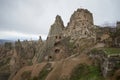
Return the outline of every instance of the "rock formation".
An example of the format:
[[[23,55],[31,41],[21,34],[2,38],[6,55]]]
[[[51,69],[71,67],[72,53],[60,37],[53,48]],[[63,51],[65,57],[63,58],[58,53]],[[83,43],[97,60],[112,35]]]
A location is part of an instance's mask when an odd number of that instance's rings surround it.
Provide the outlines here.
[[[12,47],[11,53],[13,53],[10,58],[9,64],[11,76],[10,75],[9,80],[24,80],[29,79],[33,80],[35,79],[54,80],[59,80],[57,79],[64,80],[69,80],[73,70],[77,65],[82,64],[84,63],[88,65],[92,65],[92,60],[90,60],[87,54],[91,49],[93,49],[96,42],[96,35],[98,38],[98,33],[101,32],[102,28],[101,30],[94,25],[93,17],[91,12],[86,9],[77,9],[72,15],[69,22],[68,21],[68,25],[65,27],[61,17],[58,15],[56,16],[55,21],[51,26],[46,40],[44,41],[43,41],[40,36],[38,41],[22,41],[22,42],[19,40],[15,42],[14,47]],[[11,49],[10,45],[8,48],[8,45],[6,49]],[[99,29],[98,30],[98,31],[95,30]],[[96,34],[97,31],[97,36]]]
[[[40,52],[39,50],[38,56],[39,54],[38,58],[38,62],[40,62],[44,60],[47,60],[55,58],[53,57],[54,49],[55,44],[63,39],[63,36],[62,36],[64,29],[64,25],[62,20],[60,16],[58,14],[55,19],[55,23],[54,21],[53,25],[51,25],[51,27],[46,41],[44,45],[42,50]]]
[[[9,77],[11,73],[10,66],[10,61],[12,57],[13,51],[13,44],[9,42],[6,42],[4,45],[0,45],[0,80],[5,80],[9,78],[7,77]]]
[[[13,53],[12,57],[10,61],[10,67],[11,75],[9,79],[9,80],[13,79],[12,78],[17,72],[19,70],[23,67],[25,66],[29,66],[33,64],[32,60],[36,53],[36,44],[37,46],[36,42],[32,41],[28,41],[26,40],[22,42],[19,40],[15,42],[15,48],[13,49]]]
[[[75,48],[73,49],[79,49],[79,46],[81,49],[81,44],[77,44],[79,43],[83,43],[82,47],[83,46],[84,46],[89,47],[85,44],[88,44],[89,46],[94,43],[95,43],[96,38],[95,31],[95,25],[94,27],[92,12],[91,14],[88,10],[84,9],[79,9],[73,13],[70,19],[70,21],[67,26],[68,27],[64,27],[63,21],[62,20],[60,16],[58,15],[56,16],[55,21],[51,27],[46,41],[44,45],[44,47],[41,52],[37,54],[39,54],[38,59],[38,63],[40,60],[40,62],[46,58],[47,59],[51,58],[52,60],[56,60],[56,57],[55,56],[57,52],[59,53],[60,51],[60,55],[58,56],[62,55],[65,55],[65,53],[67,57],[67,55],[70,56],[72,54],[70,50],[70,46],[73,47]],[[89,41],[89,43],[85,43],[84,45],[84,41]],[[71,51],[75,53],[75,51],[73,50]],[[69,55],[68,53],[66,54],[66,52],[69,52]],[[86,47],[82,48],[84,49]],[[62,57],[61,58],[62,60]]]
[[[95,31],[94,33],[95,29],[95,25],[94,27],[92,12],[91,14],[87,9],[77,9],[77,11],[75,11],[72,15],[70,19],[70,22],[68,23],[65,36],[71,36],[72,39],[77,39],[78,37],[81,38],[91,37],[96,38],[95,35]]]

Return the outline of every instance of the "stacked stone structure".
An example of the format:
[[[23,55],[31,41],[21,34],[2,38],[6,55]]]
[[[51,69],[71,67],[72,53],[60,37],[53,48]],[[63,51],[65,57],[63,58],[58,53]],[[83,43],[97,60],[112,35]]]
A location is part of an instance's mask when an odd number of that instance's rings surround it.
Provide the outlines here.
[[[94,59],[93,60],[95,65],[99,65],[101,69],[102,73],[104,77],[108,77],[113,76],[116,71],[119,70],[120,66],[120,54],[118,53],[119,54],[114,54],[114,53],[109,55],[105,52],[103,50],[100,50],[92,52],[89,54],[90,58]]]

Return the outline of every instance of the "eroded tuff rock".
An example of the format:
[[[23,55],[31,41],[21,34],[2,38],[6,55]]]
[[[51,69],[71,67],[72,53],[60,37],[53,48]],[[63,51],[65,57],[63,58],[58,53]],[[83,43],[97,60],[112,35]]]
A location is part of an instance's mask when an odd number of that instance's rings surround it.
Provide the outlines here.
[[[13,52],[13,44],[11,42],[7,42],[3,45],[0,45],[0,80],[7,80],[11,72],[10,67],[10,60],[12,56]]]
[[[54,21],[53,25],[51,25],[51,27],[46,41],[46,46],[49,47],[53,47],[56,40],[58,37],[58,41],[61,35],[62,36],[62,33],[64,29],[64,25],[62,20],[60,16],[58,14],[55,19],[55,23]],[[61,38],[62,38],[63,37],[61,37]]]
[[[55,19],[55,21],[51,26],[48,36],[49,37],[60,35],[61,35],[61,34],[64,29],[64,25],[62,20],[60,16],[58,14]]]
[[[59,58],[64,59],[62,58],[66,58],[65,57],[61,55],[66,55],[67,57],[73,54],[78,53],[82,50],[81,48],[80,50],[81,46],[81,42],[83,47],[84,45],[84,48],[83,49],[88,47],[89,47],[95,43],[96,37],[95,32],[95,28],[96,28],[93,22],[93,17],[91,12],[90,12],[86,9],[77,9],[77,11],[75,11],[72,15],[70,19],[70,21],[67,26],[68,27],[64,27],[64,26],[63,22],[60,16],[58,15],[56,16],[55,21],[51,27],[46,41],[43,47],[41,48],[43,49],[39,51],[39,54],[37,58],[38,58],[38,62],[40,62],[46,60],[57,60]],[[57,57],[60,56],[62,57]]]
[[[13,51],[12,44],[13,43],[7,42],[5,44],[0,46],[0,73],[10,73],[10,64],[9,63],[12,56]]]
[[[73,40],[80,38],[89,38],[87,37],[91,38],[89,37],[96,38],[95,33],[95,26],[94,26],[92,13],[90,12],[86,9],[77,9],[77,11],[75,11],[72,15],[70,19],[70,21],[67,26],[66,28],[67,28],[64,35],[67,36],[71,36],[71,39],[75,39]]]
[[[78,54],[82,53],[90,47],[94,45],[96,39],[95,30],[95,26],[94,26],[92,13],[85,9],[79,9],[73,13],[70,19],[70,21],[67,26],[68,27],[64,27],[63,21],[59,15],[56,16],[55,21],[51,26],[50,29],[47,39],[44,41],[43,42],[40,37],[40,40],[36,42],[26,41],[21,43],[19,40],[15,45],[15,50],[14,54],[15,53],[12,59],[13,60],[12,63],[14,66],[14,68],[16,64],[16,70],[13,75],[13,76],[17,75],[15,74],[20,72],[18,72],[18,66],[19,68],[19,69],[25,66],[28,66],[30,61],[31,62],[35,65],[37,63],[45,62],[47,63],[51,62],[55,62],[63,60],[63,61],[68,57],[75,54],[76,54],[80,55]],[[70,71],[72,71],[71,69]],[[10,79],[12,80],[12,78]]]
[[[58,14],[55,19],[55,22],[51,25],[47,39],[45,42],[45,44],[43,46],[42,50],[39,51],[38,60],[38,62],[40,62],[44,60],[49,60],[50,58],[52,59],[56,58],[52,56],[55,56],[53,55],[54,53],[54,49],[56,42],[58,42],[62,40],[63,38],[62,33],[63,35],[64,28],[65,28],[62,20],[60,16]]]
[[[13,78],[14,74],[15,76],[18,71],[19,70],[23,67],[25,66],[29,66],[33,64],[32,59],[33,61],[33,58],[37,52],[37,49],[35,49],[39,46],[36,44],[40,42],[39,41],[35,42],[37,41],[28,41],[26,40],[21,42],[20,40],[19,40],[15,42],[15,45],[13,50],[13,54],[10,61],[10,67],[11,75],[9,79],[10,80],[12,80],[12,76]]]

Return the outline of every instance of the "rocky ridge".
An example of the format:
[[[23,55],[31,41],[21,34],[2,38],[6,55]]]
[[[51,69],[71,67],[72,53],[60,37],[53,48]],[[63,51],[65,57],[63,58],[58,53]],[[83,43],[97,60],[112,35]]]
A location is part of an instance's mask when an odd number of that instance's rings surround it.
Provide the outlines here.
[[[93,65],[93,61],[89,59],[88,55],[87,54],[91,49],[95,48],[96,43],[96,31],[97,27],[94,24],[92,13],[86,9],[77,9],[72,15],[69,22],[67,26],[64,26],[63,20],[62,20],[61,16],[57,15],[53,24],[51,25],[49,33],[47,38],[44,42],[40,37],[38,41],[23,41],[21,42],[20,40],[16,41],[14,45],[12,47],[7,53],[10,54],[10,59],[7,63],[9,64],[9,70],[8,68],[10,75],[9,80],[33,80],[40,80],[38,79],[47,80],[70,80],[70,78],[74,69],[80,64],[85,64],[89,66]]]

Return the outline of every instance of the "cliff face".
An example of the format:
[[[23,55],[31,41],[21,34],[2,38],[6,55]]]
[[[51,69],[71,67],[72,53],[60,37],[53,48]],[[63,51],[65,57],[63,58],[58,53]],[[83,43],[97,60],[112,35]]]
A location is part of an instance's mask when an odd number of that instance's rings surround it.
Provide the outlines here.
[[[13,54],[11,57],[9,64],[10,64],[10,69],[11,75],[9,79],[9,80],[13,79],[12,78],[17,72],[19,70],[23,67],[25,66],[29,66],[33,64],[32,60],[35,55],[37,51],[36,46],[37,48],[37,42],[33,41],[22,41],[22,42],[19,40],[15,42],[15,46],[14,44],[12,55]]]
[[[44,57],[48,57],[45,59],[48,59],[50,57],[55,60],[55,56],[57,51],[61,54],[61,50],[64,56],[66,52],[72,52],[67,55],[71,55],[73,51],[75,54],[77,50],[83,46],[85,47],[83,49],[91,45],[92,44],[94,44],[96,38],[95,31],[95,26],[94,26],[92,13],[85,9],[77,9],[77,11],[75,11],[72,15],[70,19],[70,21],[67,26],[68,27],[64,27],[63,21],[62,20],[60,16],[58,15],[56,16],[55,21],[51,27],[46,41],[42,50],[39,54],[38,58],[38,62],[40,62],[46,58]],[[67,45],[62,45],[65,44]],[[82,42],[82,46],[81,44]],[[83,38],[85,39],[82,39]],[[68,41],[65,41],[66,40]],[[87,44],[89,45],[86,45]]]
[[[95,38],[95,31],[94,33],[95,29],[95,26],[94,26],[92,13],[85,9],[77,9],[77,11],[75,11],[72,15],[70,19],[70,21],[67,26],[67,28],[65,32],[65,36],[71,36],[72,39],[85,38],[90,37]]]
[[[12,44],[13,43],[7,42],[3,45],[0,45],[0,73],[10,73],[10,68],[9,70],[10,64],[9,63],[12,56],[13,51]]]
[[[58,36],[56,35],[61,35],[61,34],[64,29],[64,25],[62,20],[60,16],[58,14],[55,19],[55,21],[51,26],[48,36],[49,37]]]
[[[39,51],[37,58],[39,63],[40,62],[44,60],[48,60],[50,56],[51,57],[53,58],[54,49],[53,49],[56,42],[56,41],[60,41],[62,38],[63,31],[64,29],[64,25],[62,20],[60,16],[58,14],[55,19],[55,22],[51,25],[49,33],[46,41],[45,42],[41,51]]]
[[[74,50],[73,48],[73,52],[80,53],[84,50],[91,46],[95,44],[96,40],[96,26],[94,24],[92,13],[86,9],[77,9],[72,15],[68,24],[64,33],[65,38],[66,37],[70,37],[70,41],[69,39],[70,44],[73,43],[74,43],[73,46]]]
[[[59,39],[60,35],[61,37],[64,29],[64,25],[62,20],[60,16],[57,15],[54,23],[53,22],[53,26],[52,24],[51,27],[46,41],[46,46],[48,47],[52,46],[50,47],[53,47],[55,42],[57,39],[58,37]]]
[[[13,52],[13,46],[11,42],[7,42],[3,45],[0,45],[0,80],[8,80],[8,76],[9,77],[11,72],[10,67],[10,62]]]
[[[75,29],[73,28],[80,28],[80,26],[84,26],[89,25],[89,26],[94,24],[93,21],[93,17],[91,12],[90,12],[86,9],[77,9],[72,15],[70,19],[70,22],[69,22],[67,27]]]
[[[20,76],[22,75],[16,74],[20,72],[18,70],[22,68],[23,67],[33,65],[30,67],[32,67],[38,63],[43,63],[41,62],[50,63],[48,64],[47,65],[47,70],[50,69],[55,68],[52,70],[54,70],[61,67],[60,66],[50,67],[55,65],[54,64],[54,63],[57,64],[57,61],[61,63],[61,62],[64,63],[64,61],[67,61],[66,63],[71,64],[71,60],[73,59],[73,63],[76,58],[75,59],[71,58],[70,59],[69,63],[67,60],[67,59],[69,56],[74,55],[75,57],[76,53],[78,55],[89,48],[90,47],[94,45],[96,36],[95,33],[95,26],[94,26],[92,13],[85,9],[77,9],[72,15],[68,24],[67,27],[64,27],[63,21],[59,15],[56,16],[55,21],[53,24],[54,25],[51,25],[49,33],[46,41],[42,41],[40,36],[40,40],[36,41],[37,42],[29,41],[25,41],[21,42],[18,40],[15,44],[15,48],[13,49],[13,53],[14,53],[11,59],[10,63],[11,67],[10,68],[12,73],[9,79],[9,80],[13,80],[12,79],[15,75]],[[78,61],[76,64],[75,62],[75,66],[69,65],[72,67],[67,70],[71,72],[69,73],[65,73],[67,74],[69,75],[76,65],[80,63],[78,62],[80,61],[77,57]],[[64,73],[60,73],[60,74],[64,74]],[[54,73],[51,74],[54,75]],[[62,59],[63,61],[61,61]],[[30,70],[32,70],[31,68]],[[63,71],[64,72],[64,68]],[[33,72],[35,72],[34,70]],[[61,65],[62,67],[62,64]]]
[[[9,77],[9,79],[10,80],[40,80],[38,79],[45,80],[73,80],[71,77],[72,74],[76,74],[77,73],[73,73],[74,69],[81,64],[84,64],[89,67],[96,67],[93,65],[93,61],[87,54],[91,49],[96,48],[100,48],[104,46],[103,44],[99,44],[95,46],[96,40],[96,27],[94,24],[92,13],[85,9],[77,9],[72,15],[69,22],[68,23],[68,24],[65,28],[61,17],[58,15],[56,16],[55,21],[51,26],[50,29],[47,39],[48,40],[42,41],[41,36],[38,41],[24,41],[22,42],[19,40],[15,42],[14,46],[10,44],[12,43],[7,43],[4,45],[0,46],[0,73],[3,73],[3,75],[0,74],[0,79],[7,79],[4,77]],[[109,36],[104,35],[102,38],[100,33],[104,34],[102,33],[110,32],[108,28],[101,28],[103,29],[98,28],[97,33],[97,35],[98,39],[100,34],[101,39],[105,39],[109,37]],[[78,74],[85,71],[85,75],[83,72],[86,78],[86,72],[88,73],[92,73],[90,72],[88,71],[92,71],[93,68],[89,70],[86,66],[85,70],[83,70],[80,73],[79,70],[78,69]],[[89,79],[99,79],[101,76],[101,72],[100,75],[96,74],[98,77],[94,78],[96,77],[92,74],[91,78]],[[118,41],[120,41],[119,38],[119,36],[116,32],[116,35],[118,35]],[[83,79],[82,77],[78,79]],[[9,74],[11,74],[10,77],[9,76]],[[75,78],[77,77],[75,76],[74,76]],[[96,73],[96,68],[95,71]]]

